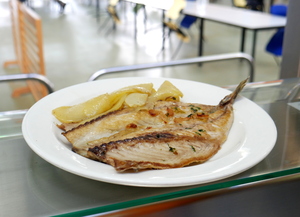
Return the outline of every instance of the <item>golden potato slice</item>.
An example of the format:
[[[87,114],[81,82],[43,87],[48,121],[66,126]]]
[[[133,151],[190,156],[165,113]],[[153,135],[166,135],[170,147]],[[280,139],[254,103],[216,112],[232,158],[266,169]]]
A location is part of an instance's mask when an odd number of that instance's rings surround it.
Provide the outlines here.
[[[149,95],[153,93],[153,91],[155,91],[153,87],[153,84],[151,83],[147,83],[143,84],[133,85],[126,87],[125,87],[112,93],[112,94],[115,93],[123,93],[127,92],[128,93],[132,92],[143,93],[149,94]]]
[[[80,122],[90,117],[92,117],[99,113],[105,112],[107,110],[111,107],[111,105],[107,103],[109,96],[108,94],[104,94],[99,96],[98,96],[87,101],[86,102],[71,106],[65,106],[59,107],[53,110],[52,113],[60,122],[65,123],[75,123]]]
[[[127,96],[128,95],[132,93],[141,93],[149,95],[153,94],[155,91],[152,83],[148,83],[146,84],[142,84],[130,86],[123,88],[110,94],[110,101],[114,101],[115,102],[125,95]]]
[[[132,93],[128,95],[125,100],[125,104],[130,107],[135,107],[142,106],[146,104],[148,98],[148,94],[138,93]]]
[[[70,106],[64,106],[56,108],[52,112],[55,117],[61,122],[66,124],[71,123],[78,123],[98,116],[105,113],[119,109],[122,107],[126,97],[132,93],[143,93],[148,95],[153,94],[154,91],[152,82],[145,84],[141,84],[129,86],[121,89],[110,94],[106,94],[100,95],[84,102],[76,105]]]
[[[183,93],[176,87],[170,82],[169,81],[165,81],[159,88],[156,92],[149,97],[149,101],[154,102],[160,100],[170,100],[179,101],[182,96],[183,98]]]

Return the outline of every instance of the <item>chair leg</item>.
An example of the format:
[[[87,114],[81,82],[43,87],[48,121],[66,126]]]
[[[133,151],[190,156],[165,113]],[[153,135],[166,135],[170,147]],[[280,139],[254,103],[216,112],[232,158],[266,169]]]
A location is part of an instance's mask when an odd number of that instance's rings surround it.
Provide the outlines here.
[[[18,65],[18,61],[17,60],[13,60],[11,61],[6,61],[3,63],[3,67],[5,68],[11,65]]]
[[[183,42],[181,39],[176,49],[171,58],[172,59],[174,59],[177,55],[183,43]]]
[[[145,5],[143,5],[144,15],[144,33],[148,32],[147,31],[147,19],[148,19]]]
[[[98,30],[100,33],[101,30],[105,30],[105,29],[109,23],[108,21],[110,20],[110,17],[107,17],[105,21],[99,26]],[[109,32],[112,32],[114,29],[114,27],[112,27],[111,30],[108,30],[106,34],[107,35],[111,33]],[[114,23],[113,24],[114,26]]]
[[[277,56],[273,56],[276,63],[280,68],[281,63],[278,57]]]
[[[164,22],[165,26],[167,26],[169,28],[170,32],[173,31],[175,32],[179,39],[185,42],[189,42],[190,40],[190,39],[176,24],[169,22]]]
[[[179,43],[176,49],[175,48],[175,52],[172,54],[171,59],[174,59],[177,55],[184,41],[180,40],[179,39]],[[168,38],[169,40],[170,38],[170,33],[168,32],[169,33],[165,33],[163,36],[164,40]],[[162,53],[165,49],[163,46],[162,49],[160,51],[157,55],[157,56],[161,55],[159,54]]]
[[[120,24],[121,22],[121,21],[116,11],[116,10],[115,6],[108,5],[110,6],[107,7],[107,11],[113,20],[116,24]]]

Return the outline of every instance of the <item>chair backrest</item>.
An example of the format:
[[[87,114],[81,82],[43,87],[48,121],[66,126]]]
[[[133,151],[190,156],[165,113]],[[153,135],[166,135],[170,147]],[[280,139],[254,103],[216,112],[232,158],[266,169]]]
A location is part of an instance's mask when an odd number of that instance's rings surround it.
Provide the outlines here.
[[[35,73],[45,75],[45,71],[43,51],[42,23],[40,17],[33,11],[29,8],[24,5],[25,4],[20,4],[19,11],[20,35],[22,45],[23,45],[21,49],[23,61],[23,65],[24,69],[23,73]]]
[[[180,24],[180,26],[188,29],[192,26],[191,25],[197,21],[197,17],[192,16],[188,15],[185,15],[182,20]]]
[[[271,38],[269,42],[267,43],[266,50],[267,51],[271,53],[276,56],[282,56],[283,44],[284,32],[284,28],[280,28]]]
[[[21,45],[19,34],[20,36],[19,18],[19,2],[15,0],[11,0],[9,6],[10,6],[11,18],[12,27],[13,37],[14,46],[16,58],[16,60],[12,61],[7,61],[4,63],[4,67],[6,67],[9,65],[14,64],[18,64],[19,66],[23,65],[21,63],[21,48],[20,43]]]
[[[280,28],[271,38],[269,42],[267,43],[266,50],[276,56],[282,56],[283,47],[284,33],[284,28]],[[287,15],[287,9],[288,9],[287,5],[272,5],[270,9],[270,13],[274,15],[285,16]]]
[[[264,7],[264,4],[262,0],[232,0],[232,2],[233,6],[242,8],[251,9],[249,10],[263,11]]]
[[[283,5],[279,4],[281,5],[272,5],[270,9],[270,13],[274,15],[284,16],[285,18],[287,15],[287,11],[288,7],[287,5]]]
[[[245,0],[232,0],[232,2],[233,6],[237,7],[241,7],[242,8],[246,7],[247,3],[247,1]]]
[[[16,61],[9,61],[4,63],[4,67],[10,64],[18,64],[22,73],[34,73],[39,74],[45,76],[45,68],[43,52],[42,22],[39,16],[32,10],[28,7],[17,0],[10,0],[10,5],[12,21],[12,28],[14,40],[14,44],[16,55]],[[14,90],[13,97],[16,97],[24,93],[31,92],[35,99],[38,100],[42,98],[47,95],[47,89],[40,84],[34,81],[27,81],[27,87]]]

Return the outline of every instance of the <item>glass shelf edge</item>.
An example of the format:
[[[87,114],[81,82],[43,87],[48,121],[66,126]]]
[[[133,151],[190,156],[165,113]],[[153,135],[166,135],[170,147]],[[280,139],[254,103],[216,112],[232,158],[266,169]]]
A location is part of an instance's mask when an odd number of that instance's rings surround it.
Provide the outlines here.
[[[193,196],[197,194],[206,193],[210,191],[214,191],[224,189],[238,187],[244,185],[249,185],[254,184],[261,181],[267,181],[272,179],[300,173],[300,167],[294,168],[282,171],[275,172],[256,176],[252,177],[248,177],[236,180],[230,180],[226,182],[222,183],[216,183],[208,185],[193,188],[189,189],[172,192],[154,196],[126,201],[102,206],[68,213],[57,215],[54,216],[59,217],[66,217],[73,216],[71,217],[81,216],[85,216],[98,214],[102,214],[119,210],[126,209],[153,203],[163,202],[163,201],[175,199],[183,197]]]

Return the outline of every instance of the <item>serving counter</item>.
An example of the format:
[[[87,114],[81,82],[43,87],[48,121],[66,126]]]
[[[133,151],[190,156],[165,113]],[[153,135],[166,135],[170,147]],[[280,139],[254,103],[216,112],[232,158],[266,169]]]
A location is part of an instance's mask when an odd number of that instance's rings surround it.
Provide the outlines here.
[[[246,86],[241,94],[256,103],[266,111],[274,121],[277,128],[278,135],[276,144],[268,156],[255,166],[237,175],[211,183],[181,187],[168,187],[155,188],[127,186],[107,183],[93,180],[72,174],[52,165],[44,160],[32,151],[24,140],[21,129],[22,121],[26,111],[0,112],[0,216],[81,216],[94,215],[123,216],[158,210],[165,210],[205,199],[217,194],[224,195],[232,191],[238,191],[244,188],[256,188],[260,186],[267,186],[271,183],[282,183],[293,180],[300,180],[300,78],[289,79],[266,82],[250,83]],[[226,87],[232,91],[235,87]]]

